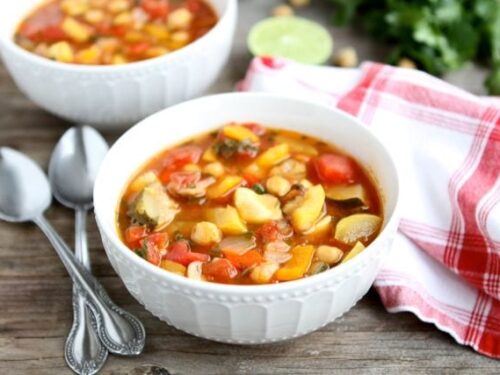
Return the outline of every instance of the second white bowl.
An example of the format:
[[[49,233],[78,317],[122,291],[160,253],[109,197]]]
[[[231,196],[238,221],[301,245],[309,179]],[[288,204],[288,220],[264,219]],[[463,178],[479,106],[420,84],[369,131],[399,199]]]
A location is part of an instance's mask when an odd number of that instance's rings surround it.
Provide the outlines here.
[[[0,24],[0,51],[6,66],[21,91],[42,108],[56,115],[73,122],[89,124],[102,129],[127,127],[151,114],[171,105],[199,96],[213,83],[226,63],[230,53],[237,16],[237,0],[208,0],[214,7],[219,17],[217,25],[200,39],[181,49],[165,56],[120,66],[89,66],[58,63],[25,51],[14,43],[13,36],[18,24],[41,0],[17,0],[0,4],[0,13],[2,17]]]

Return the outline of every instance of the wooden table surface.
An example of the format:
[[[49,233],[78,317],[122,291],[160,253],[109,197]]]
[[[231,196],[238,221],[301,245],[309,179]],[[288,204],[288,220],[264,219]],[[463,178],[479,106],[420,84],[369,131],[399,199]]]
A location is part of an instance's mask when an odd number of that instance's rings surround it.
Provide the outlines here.
[[[94,272],[116,302],[136,315],[145,323],[148,339],[144,354],[137,358],[110,357],[102,374],[143,374],[148,373],[167,374],[159,368],[167,369],[171,374],[359,374],[500,374],[500,363],[477,354],[467,347],[460,346],[448,335],[408,313],[390,314],[385,311],[376,294],[371,292],[343,317],[322,329],[305,337],[282,343],[247,347],[220,344],[193,337],[168,326],[154,317],[131,297],[111,267],[105,255],[93,220],[89,218],[89,240]],[[17,225],[0,223],[0,374],[70,374],[63,357],[63,345],[72,321],[70,280],[55,253],[39,230],[32,225]],[[12,147],[28,154],[46,168],[53,147],[69,124],[48,114],[34,105],[19,92],[0,63],[0,145]],[[240,0],[240,22],[231,62],[213,91],[229,91],[242,75],[250,60],[243,43],[249,27],[257,20],[263,18],[279,0]],[[382,51],[363,34],[350,29],[340,30],[335,29],[336,45],[355,45],[363,58],[378,59]],[[73,213],[55,203],[48,213],[48,218],[69,243],[73,243]],[[473,67],[448,79],[474,92],[482,92],[481,83],[483,72]],[[331,14],[321,6],[302,11],[304,15],[327,22]],[[115,133],[105,135],[111,142],[120,135]]]

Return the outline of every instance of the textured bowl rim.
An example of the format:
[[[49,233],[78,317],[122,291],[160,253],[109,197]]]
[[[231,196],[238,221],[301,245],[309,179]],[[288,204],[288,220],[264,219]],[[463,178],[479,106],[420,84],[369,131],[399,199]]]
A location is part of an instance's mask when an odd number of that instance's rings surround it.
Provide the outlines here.
[[[12,35],[0,36],[0,44],[4,44],[5,48],[10,49],[12,52],[22,56],[34,63],[68,72],[85,73],[92,73],[103,74],[127,71],[139,70],[151,66],[167,63],[176,59],[180,59],[185,54],[190,53],[191,49],[195,48],[218,31],[224,23],[227,23],[230,16],[237,8],[237,0],[223,0],[225,3],[223,11],[214,27],[201,37],[186,46],[165,55],[140,61],[119,65],[84,65],[63,63],[50,60],[25,50],[15,43]]]
[[[110,151],[133,129],[154,121],[160,116],[172,109],[192,106],[201,101],[232,96],[241,96],[258,98],[263,100],[270,99],[297,102],[321,109],[330,111],[350,122],[354,126],[362,128],[375,144],[385,152],[386,159],[389,163],[388,167],[394,176],[395,191],[394,206],[392,213],[378,236],[363,252],[347,262],[339,265],[334,268],[322,273],[308,277],[281,283],[256,285],[237,285],[217,283],[195,280],[172,273],[167,272],[158,267],[151,264],[135,254],[121,241],[115,228],[108,225],[99,218],[100,207],[94,207],[95,215],[99,228],[123,256],[127,257],[147,272],[151,272],[168,282],[176,283],[184,287],[192,288],[204,292],[252,295],[266,293],[282,293],[302,289],[313,288],[318,285],[323,285],[335,278],[335,276],[345,270],[355,269],[371,256],[376,244],[385,240],[390,235],[389,230],[398,224],[399,218],[400,196],[400,179],[396,164],[391,154],[386,147],[372,130],[364,125],[355,117],[336,108],[282,95],[266,93],[223,93],[190,100],[162,110],[144,119],[129,129],[115,142]],[[99,201],[95,198],[100,194],[102,177],[103,168],[100,169],[94,189],[94,203]]]

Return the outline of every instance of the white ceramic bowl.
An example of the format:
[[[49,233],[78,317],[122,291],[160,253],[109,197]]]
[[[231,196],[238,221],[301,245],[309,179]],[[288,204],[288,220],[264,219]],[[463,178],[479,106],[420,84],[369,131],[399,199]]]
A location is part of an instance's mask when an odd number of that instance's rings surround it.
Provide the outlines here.
[[[230,53],[237,16],[237,0],[209,0],[216,10],[220,18],[216,26],[204,36],[186,47],[165,56],[120,66],[90,66],[63,64],[49,60],[28,52],[17,46],[12,39],[19,21],[42,0],[18,0],[1,2],[0,7],[0,51],[6,66],[20,89],[34,102],[49,112],[73,122],[90,124],[102,129],[127,127],[155,112],[166,107],[200,95],[213,83],[226,63]]]
[[[397,226],[396,209],[399,193],[397,173],[393,162],[387,151],[377,138],[354,118],[337,110],[285,97],[263,94],[234,93],[212,96],[189,101],[162,111],[148,118],[129,130],[115,143],[106,157],[98,176],[94,193],[95,213],[105,249],[112,265],[132,295],[156,316],[177,328],[197,336],[222,342],[248,344],[271,342],[297,337],[315,330],[334,320],[352,307],[369,289],[389,248]],[[378,238],[357,257],[328,271],[312,277],[280,284],[247,286],[234,286],[191,280],[165,271],[150,264],[130,251],[119,239],[115,223],[119,199],[129,179],[145,162],[162,150],[198,134],[215,129],[230,121],[250,121],[298,131],[342,147],[371,171],[382,192],[385,219],[384,228]]]

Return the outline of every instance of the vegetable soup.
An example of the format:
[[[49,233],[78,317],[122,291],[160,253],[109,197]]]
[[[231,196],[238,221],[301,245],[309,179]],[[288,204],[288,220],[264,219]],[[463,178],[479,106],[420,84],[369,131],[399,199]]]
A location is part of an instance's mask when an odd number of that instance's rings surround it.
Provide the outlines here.
[[[162,56],[183,47],[204,35],[217,24],[217,15],[211,6],[204,0],[52,0],[41,5],[22,21],[15,35],[15,42],[24,49],[46,58],[65,63],[96,65],[122,64]]]
[[[254,123],[229,123],[217,131],[194,138],[178,146],[165,150],[140,170],[127,186],[118,209],[118,228],[123,241],[134,252],[156,266],[192,279],[231,284],[258,284],[275,283],[299,279],[323,272],[356,256],[379,234],[383,222],[381,202],[377,189],[365,170],[353,159],[336,148],[321,141],[292,131],[268,128]]]

